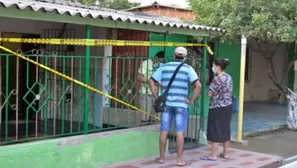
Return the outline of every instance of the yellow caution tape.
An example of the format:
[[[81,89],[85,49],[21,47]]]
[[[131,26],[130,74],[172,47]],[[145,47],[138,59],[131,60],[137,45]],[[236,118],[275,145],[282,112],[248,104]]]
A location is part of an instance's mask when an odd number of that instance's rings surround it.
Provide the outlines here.
[[[4,42],[23,43],[31,43],[42,44],[63,45],[69,45],[90,46],[157,46],[176,47],[180,46],[189,47],[206,47],[207,51],[213,56],[213,52],[210,47],[206,44],[186,43],[172,42],[168,42],[148,41],[132,41],[118,40],[98,39],[52,39],[54,38],[49,39],[43,38],[45,39],[31,38],[0,38],[0,42]]]
[[[2,49],[2,50],[12,54],[31,63],[36,65],[46,70],[64,78],[88,89],[95,92],[105,96],[109,98],[126,106],[143,113],[152,117],[156,119],[156,120],[160,120],[160,118],[149,113],[132,105],[125,102],[104,92],[99,90],[95,88],[68,76],[57,71],[51,68],[37,62],[28,58],[9,49],[5,47],[1,46],[0,45],[0,49]]]

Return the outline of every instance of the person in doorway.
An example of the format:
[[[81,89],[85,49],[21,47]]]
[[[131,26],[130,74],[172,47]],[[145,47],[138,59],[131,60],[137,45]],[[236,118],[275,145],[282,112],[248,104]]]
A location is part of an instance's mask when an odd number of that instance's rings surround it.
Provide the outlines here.
[[[184,143],[184,133],[186,129],[188,117],[188,105],[194,103],[200,93],[201,87],[198,76],[194,69],[190,66],[186,64],[183,64],[177,73],[175,78],[171,86],[165,103],[166,103],[165,112],[161,112],[161,119],[160,132],[159,143],[160,155],[155,161],[160,164],[164,163],[165,159],[165,151],[168,134],[170,130],[172,121],[175,120],[175,125],[177,140],[177,166],[185,166],[190,165],[190,162],[184,161],[182,156]],[[156,83],[161,83],[163,90],[164,91],[168,85],[171,78],[176,69],[180,64],[186,60],[187,56],[187,52],[186,48],[182,47],[177,47],[174,52],[174,62],[169,62],[163,65],[154,73],[149,82],[150,88],[154,98],[158,99],[158,94],[156,88]],[[188,99],[189,87],[189,82],[195,85],[194,92],[192,98]]]
[[[164,53],[162,50],[155,55],[153,59],[144,60],[141,65],[138,71],[137,79],[141,84],[141,86],[139,92],[140,108],[150,113],[154,114],[153,106],[154,100],[154,99],[151,92],[149,88],[148,82],[152,75],[164,62]],[[142,124],[143,123],[145,123],[150,122],[151,118],[151,117],[146,114],[142,114],[141,117]]]
[[[200,159],[204,160],[215,161],[217,160],[217,155],[218,147],[219,143],[223,143],[223,152],[219,155],[221,158],[228,159],[228,150],[230,139],[230,128],[232,115],[233,111],[232,102],[232,91],[233,85],[231,76],[225,72],[226,67],[230,64],[229,60],[225,59],[216,59],[213,64],[212,71],[216,75],[213,79],[209,87],[208,96],[211,97],[210,108],[208,117],[207,130],[207,140],[211,142],[211,154]]]

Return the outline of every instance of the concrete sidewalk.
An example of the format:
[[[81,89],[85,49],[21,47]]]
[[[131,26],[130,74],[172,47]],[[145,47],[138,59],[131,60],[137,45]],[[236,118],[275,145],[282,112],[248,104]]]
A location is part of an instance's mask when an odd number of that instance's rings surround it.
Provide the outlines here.
[[[208,147],[202,147],[194,150],[184,151],[184,159],[191,162],[192,164],[186,167],[193,168],[265,168],[276,168],[281,166],[282,157],[264,154],[253,152],[235,149],[230,149],[229,159],[228,160],[220,158],[216,161],[206,161],[200,160],[200,158],[209,154],[210,148]],[[152,158],[128,162],[115,165],[107,166],[104,168],[172,168],[177,167],[175,163],[176,163],[176,153],[168,155],[164,164],[159,164],[155,162],[155,158]],[[222,151],[221,147],[219,151]]]

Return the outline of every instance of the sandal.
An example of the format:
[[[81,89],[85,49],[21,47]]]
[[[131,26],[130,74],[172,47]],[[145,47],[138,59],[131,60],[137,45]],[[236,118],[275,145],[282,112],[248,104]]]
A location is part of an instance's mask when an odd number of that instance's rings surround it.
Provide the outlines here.
[[[185,162],[185,163],[181,165],[177,164],[178,167],[183,167],[191,165],[192,164],[188,161]]]
[[[224,159],[229,159],[229,156],[227,156],[222,153],[218,156]]]
[[[210,161],[216,161],[217,159],[210,158],[207,156],[203,156],[205,157],[200,158],[201,160]]]
[[[156,158],[155,161],[156,163],[163,164],[164,162],[164,160],[159,159],[161,158]]]

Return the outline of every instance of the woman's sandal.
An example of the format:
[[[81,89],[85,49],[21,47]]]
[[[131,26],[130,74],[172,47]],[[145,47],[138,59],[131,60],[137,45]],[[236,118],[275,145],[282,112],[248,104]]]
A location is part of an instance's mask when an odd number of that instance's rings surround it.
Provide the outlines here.
[[[161,158],[156,158],[155,161],[156,163],[163,164],[164,162],[164,160],[159,159]]]
[[[201,160],[210,161],[216,161],[217,159],[210,158],[207,156],[205,156],[201,158]]]
[[[185,163],[181,165],[177,164],[178,167],[183,167],[191,165],[192,164],[188,161],[185,162]]]
[[[223,154],[221,154],[218,156],[224,159],[229,159],[229,156],[227,156],[222,153]]]

